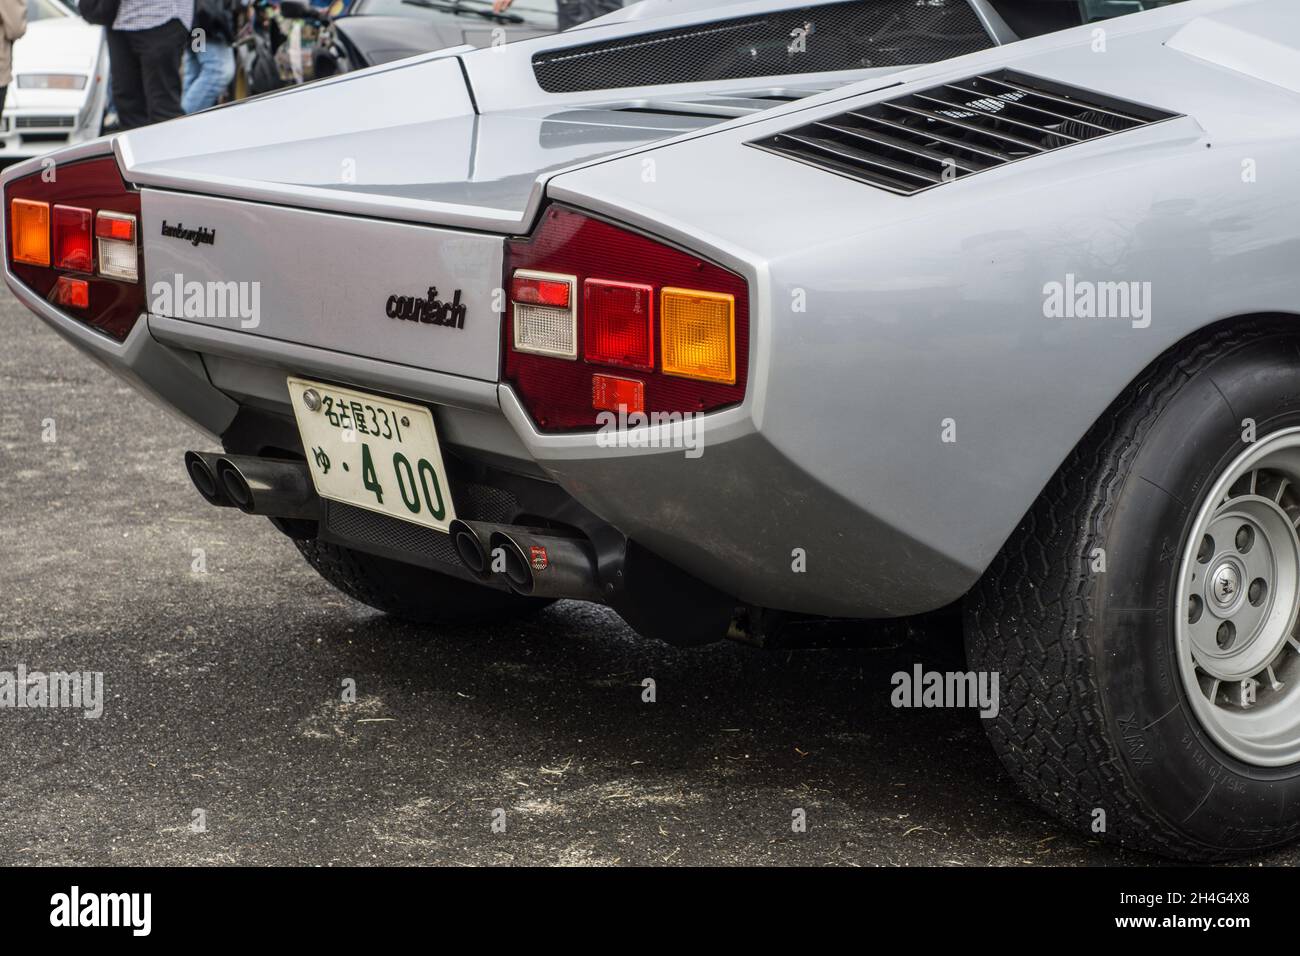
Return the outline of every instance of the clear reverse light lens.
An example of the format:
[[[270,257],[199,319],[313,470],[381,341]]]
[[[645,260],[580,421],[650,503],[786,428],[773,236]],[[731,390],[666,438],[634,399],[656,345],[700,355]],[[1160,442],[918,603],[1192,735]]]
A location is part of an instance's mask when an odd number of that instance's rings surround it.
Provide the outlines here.
[[[576,313],[575,305],[576,277],[544,273],[521,271],[515,273],[514,280],[529,279],[543,280],[548,283],[566,283],[568,287],[567,306],[540,305],[512,300],[514,337],[514,347],[517,351],[570,359],[577,358]]]
[[[99,212],[96,227],[100,276],[131,282],[138,281],[138,263],[137,246],[134,240],[136,218],[125,214]],[[122,231],[133,237],[129,240],[106,238],[104,232]],[[123,224],[129,222],[129,228],[124,228]]]

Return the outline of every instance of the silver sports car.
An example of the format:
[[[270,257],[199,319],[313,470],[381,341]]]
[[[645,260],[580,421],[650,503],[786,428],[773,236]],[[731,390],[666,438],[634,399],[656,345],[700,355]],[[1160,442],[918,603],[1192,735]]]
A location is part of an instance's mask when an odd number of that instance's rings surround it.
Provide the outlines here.
[[[1300,7],[1292,0],[1189,0],[1185,3],[842,0],[649,1],[571,32],[482,50],[450,49],[84,145],[5,172],[6,279],[14,294],[64,337],[211,436],[184,464],[207,501],[271,519],[329,582],[375,608],[416,620],[527,612],[559,597],[607,603],[640,632],[685,646],[732,637],[777,644],[827,621],[898,619],[961,608],[971,672],[938,677],[934,700],[966,685],[994,689],[984,722],[1010,774],[1043,808],[1100,837],[1185,858],[1212,859],[1254,851],[1300,836],[1300,269]]]

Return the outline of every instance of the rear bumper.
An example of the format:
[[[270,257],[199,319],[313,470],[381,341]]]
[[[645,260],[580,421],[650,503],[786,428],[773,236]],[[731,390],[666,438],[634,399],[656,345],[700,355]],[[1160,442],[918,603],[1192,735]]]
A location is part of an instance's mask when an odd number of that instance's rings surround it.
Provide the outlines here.
[[[603,448],[591,435],[548,436],[538,432],[509,388],[382,363],[341,368],[338,355],[304,346],[284,347],[157,316],[141,322],[120,345],[63,315],[7,276],[14,293],[63,337],[143,393],[215,438],[228,433],[241,407],[256,407],[290,416],[287,400],[275,398],[288,373],[314,375],[431,404],[446,444],[466,458],[554,484],[587,510],[666,560],[745,603],[807,613],[852,616],[895,616],[921,612],[946,604],[969,587],[971,572],[939,554],[925,551],[896,529],[843,499],[770,444],[741,409],[724,412],[704,429],[703,454],[690,459],[680,448],[640,449]],[[804,553],[807,571],[797,571],[796,548]]]
[[[548,435],[537,431],[512,389],[379,362],[360,364],[324,350],[274,343],[151,316],[147,326],[162,346],[198,355],[221,396],[243,407],[260,408],[291,418],[283,384],[288,374],[304,374],[429,403],[444,441],[459,457],[520,476],[553,483],[583,509],[683,570],[746,603],[812,614],[881,617],[919,613],[947,604],[969,588],[974,572],[915,542],[876,515],[846,500],[818,480],[814,468],[792,461],[757,429],[747,406],[706,417],[697,454],[688,455],[670,425],[653,429],[645,448],[604,448],[594,435]]]

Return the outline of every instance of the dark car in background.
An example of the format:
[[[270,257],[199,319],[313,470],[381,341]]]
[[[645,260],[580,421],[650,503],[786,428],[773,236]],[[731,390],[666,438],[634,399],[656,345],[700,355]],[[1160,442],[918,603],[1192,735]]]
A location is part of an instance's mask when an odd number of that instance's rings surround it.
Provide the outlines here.
[[[502,13],[494,13],[491,0],[354,0],[346,12],[333,18],[331,23],[336,41],[349,69],[376,65],[426,52],[462,45],[483,47],[551,34],[557,31],[557,0],[518,0]]]
[[[454,46],[486,47],[550,34],[558,31],[557,0],[516,0],[506,11],[495,13],[491,0],[356,0],[334,3],[327,12],[295,0],[280,3],[281,14],[287,18],[311,20],[326,30],[325,42],[316,57],[316,76],[327,76]],[[1176,3],[1182,0],[989,0],[989,6],[1003,17],[1014,36],[1028,37]],[[674,12],[674,8],[664,3],[664,15]],[[322,56],[333,62],[322,65]]]
[[[435,51],[464,46],[483,47],[548,35],[557,31],[556,0],[517,0],[508,11],[495,12],[491,0],[340,0],[327,4],[310,3],[305,0],[281,0],[277,4],[258,0],[243,17],[235,46],[238,62],[234,99],[264,94],[287,85],[295,85]]]

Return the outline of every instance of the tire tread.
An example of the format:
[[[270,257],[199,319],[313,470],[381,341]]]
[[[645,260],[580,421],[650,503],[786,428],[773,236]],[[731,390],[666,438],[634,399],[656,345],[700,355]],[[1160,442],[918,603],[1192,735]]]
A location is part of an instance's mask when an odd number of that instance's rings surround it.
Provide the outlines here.
[[[985,723],[994,748],[1010,775],[1033,802],[1068,823],[1090,830],[1094,808],[1106,810],[1107,827],[1103,838],[1134,848],[1203,862],[1231,858],[1248,851],[1210,846],[1187,837],[1149,805],[1128,777],[1123,756],[1109,732],[1092,649],[1084,638],[1093,620],[1093,589],[1099,585],[1090,568],[1092,543],[1100,541],[1142,443],[1173,396],[1192,377],[1247,339],[1285,328],[1264,322],[1247,328],[1223,329],[1161,359],[1127,390],[1070,454],[965,602],[964,613],[968,655],[972,668],[1002,672],[1000,714]]]

